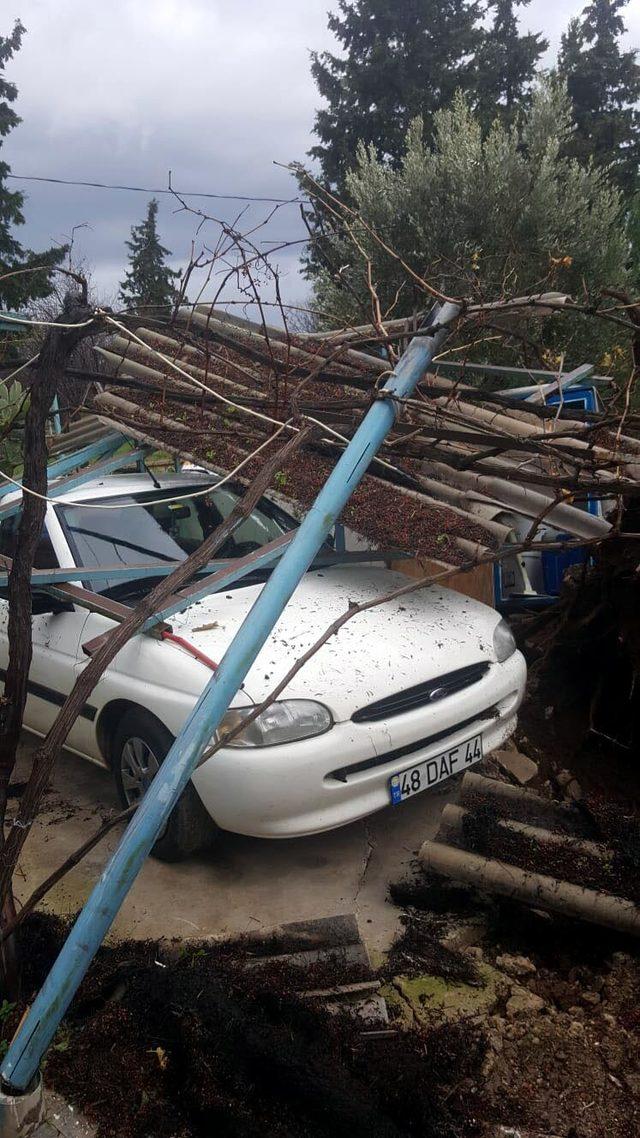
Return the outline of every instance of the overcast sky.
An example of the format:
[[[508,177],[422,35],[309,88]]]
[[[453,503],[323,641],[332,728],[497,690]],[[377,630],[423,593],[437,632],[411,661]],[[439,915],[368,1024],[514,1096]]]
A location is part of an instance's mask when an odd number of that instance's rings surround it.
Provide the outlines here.
[[[175,186],[182,190],[275,197],[294,197],[295,186],[288,174],[273,163],[303,160],[311,144],[314,112],[318,101],[309,66],[309,52],[332,46],[326,23],[326,11],[338,5],[332,0],[95,0],[3,0],[0,34],[8,32],[16,15],[28,29],[20,52],[6,71],[19,88],[18,112],[24,121],[3,144],[3,155],[16,173],[165,188],[171,169]],[[90,225],[76,232],[75,247],[89,265],[103,298],[115,295],[126,258],[125,242],[131,226],[145,212],[148,195],[136,193],[24,183],[26,223],[19,235],[22,243],[35,249],[66,240],[74,225]],[[581,0],[533,0],[521,19],[527,29],[543,31],[555,48],[570,16],[582,10]],[[186,261],[195,227],[193,217],[176,213],[172,200],[160,198],[160,233],[177,266]],[[274,240],[303,237],[296,206],[287,206],[277,212],[264,236]],[[303,297],[306,288],[297,271],[298,246],[279,257],[287,300]],[[640,45],[640,0],[631,0],[626,13],[629,44]],[[228,220],[240,207],[239,202],[190,201]],[[271,207],[252,205],[250,217],[259,218]]]

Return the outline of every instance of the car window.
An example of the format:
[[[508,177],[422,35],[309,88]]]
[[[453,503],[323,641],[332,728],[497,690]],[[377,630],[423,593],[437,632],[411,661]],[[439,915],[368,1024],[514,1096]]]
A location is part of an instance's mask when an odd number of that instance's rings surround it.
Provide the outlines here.
[[[0,524],[0,554],[13,559],[16,551],[17,535],[21,516],[17,514],[7,519]],[[57,568],[59,564],[48,532],[45,525],[34,555],[34,567],[44,569]]]
[[[239,494],[229,485],[203,495],[201,484],[162,492],[157,491],[108,499],[110,505],[127,507],[122,509],[96,510],[87,503],[61,505],[57,509],[77,564],[83,566],[131,565],[183,560],[197,548],[229,514],[238,500]],[[298,523],[266,500],[262,501],[215,554],[216,559],[242,557],[277,538]],[[114,588],[114,579],[93,586],[98,592]],[[197,497],[183,498],[191,491],[198,493]]]

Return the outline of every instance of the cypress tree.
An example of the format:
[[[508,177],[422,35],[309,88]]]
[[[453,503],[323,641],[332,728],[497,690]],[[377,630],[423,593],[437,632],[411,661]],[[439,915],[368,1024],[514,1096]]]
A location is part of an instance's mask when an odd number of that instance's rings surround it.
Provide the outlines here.
[[[317,112],[314,129],[319,141],[309,154],[319,160],[324,181],[343,192],[346,172],[355,165],[358,142],[373,145],[378,156],[397,164],[401,159],[409,123],[420,115],[427,139],[432,136],[434,112],[449,103],[456,89],[472,90],[475,80],[474,58],[483,36],[479,22],[482,9],[478,0],[339,0],[339,11],[329,14],[328,25],[344,48],[344,57],[325,52],[312,54],[312,74],[327,106]]]
[[[128,306],[137,308],[169,306],[177,296],[174,281],[181,276],[179,272],[173,270],[164,262],[172,253],[160,243],[157,230],[158,201],[152,197],[148,205],[146,218],[138,225],[132,227],[130,240],[125,243],[129,251],[129,269],[120,285],[120,297]]]
[[[24,249],[13,232],[14,228],[23,225],[25,221],[23,213],[24,195],[18,191],[11,191],[6,184],[11,167],[0,158],[0,276],[17,269],[26,269],[37,266],[55,267],[62,261],[67,251],[67,246],[57,246],[39,253]],[[12,106],[17,97],[17,87],[4,76],[6,65],[20,48],[25,29],[18,20],[8,36],[0,36],[0,151],[4,138],[22,121]],[[45,272],[29,272],[0,281],[0,308],[16,310],[32,300],[48,296],[52,287],[50,273]]]
[[[489,129],[495,118],[499,118],[503,125],[511,125],[515,120],[518,111],[526,109],[530,102],[532,85],[536,74],[540,58],[548,46],[548,42],[541,34],[530,32],[520,34],[515,8],[529,4],[530,0],[494,0],[490,7],[493,11],[493,22],[484,39],[477,61],[477,106],[485,131]]]
[[[578,17],[571,21],[563,37],[558,63],[558,71],[565,78],[574,109],[575,129],[568,152],[584,163],[591,157],[597,164],[610,166],[612,176],[626,196],[630,197],[637,185],[640,162],[640,117],[636,105],[640,95],[640,67],[635,50],[621,50],[620,39],[626,28],[621,13],[628,0],[592,0]]]

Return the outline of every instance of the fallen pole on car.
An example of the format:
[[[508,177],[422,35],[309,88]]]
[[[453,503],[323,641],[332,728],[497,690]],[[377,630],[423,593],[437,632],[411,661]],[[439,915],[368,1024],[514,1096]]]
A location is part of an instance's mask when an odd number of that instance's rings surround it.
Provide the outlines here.
[[[355,433],[260,594],[185,723],[123,837],[78,918],[44,984],[11,1043],[0,1070],[6,1093],[26,1090],[37,1076],[42,1058],[94,956],[196,766],[203,751],[293,593],[394,424],[399,400],[410,396],[445,339],[461,308],[448,302],[432,311],[431,322],[434,328],[413,339]]]

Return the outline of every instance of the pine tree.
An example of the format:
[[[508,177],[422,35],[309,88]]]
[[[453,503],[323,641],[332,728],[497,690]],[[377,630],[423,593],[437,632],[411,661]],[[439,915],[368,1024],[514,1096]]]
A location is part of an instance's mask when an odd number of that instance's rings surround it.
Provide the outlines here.
[[[68,248],[59,246],[40,253],[25,250],[12,232],[14,228],[23,225],[25,220],[23,213],[24,195],[17,191],[10,191],[6,183],[11,167],[0,159],[0,276],[14,270],[42,266],[52,268],[60,263],[66,254]],[[5,67],[19,49],[25,29],[17,20],[11,33],[8,37],[0,36],[0,150],[3,140],[21,121],[12,106],[17,97],[17,87],[4,78]],[[47,271],[34,273],[29,272],[0,281],[0,308],[14,310],[26,304],[31,300],[47,296],[51,290],[51,276]]]
[[[511,125],[515,120],[518,111],[525,109],[530,102],[532,84],[535,78],[540,58],[548,47],[548,42],[541,34],[528,32],[520,35],[515,7],[528,4],[531,0],[495,0],[490,6],[493,10],[493,22],[485,37],[477,58],[477,107],[486,132],[496,117],[505,125]]]
[[[640,116],[635,105],[640,97],[640,67],[635,50],[622,51],[619,41],[626,28],[620,12],[626,5],[627,0],[592,0],[583,11],[581,16],[572,20],[563,38],[558,63],[559,72],[566,80],[569,93],[573,103],[576,128],[568,151],[583,162],[591,157],[598,165],[610,165],[612,175],[626,196],[630,197],[637,185],[640,162]]]
[[[401,159],[408,125],[418,114],[423,121],[426,138],[431,138],[434,112],[449,103],[456,89],[471,90],[474,82],[474,58],[482,39],[481,0],[339,0],[339,12],[329,13],[328,25],[344,48],[344,57],[325,52],[312,54],[312,72],[320,94],[329,105],[317,112],[314,130],[320,141],[309,153],[320,161],[323,179],[343,192],[346,172],[354,165],[358,143],[373,145],[378,156],[396,163]]]
[[[125,273],[125,279],[120,285],[120,295],[125,304],[134,308],[169,306],[177,296],[174,282],[181,274],[165,265],[165,260],[172,253],[160,243],[157,230],[158,201],[154,198],[149,201],[146,218],[138,225],[132,227],[130,240],[125,243],[129,251],[130,270]]]

